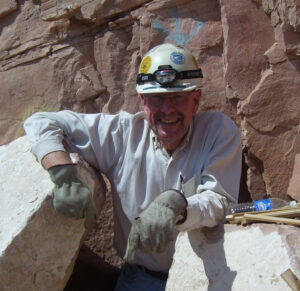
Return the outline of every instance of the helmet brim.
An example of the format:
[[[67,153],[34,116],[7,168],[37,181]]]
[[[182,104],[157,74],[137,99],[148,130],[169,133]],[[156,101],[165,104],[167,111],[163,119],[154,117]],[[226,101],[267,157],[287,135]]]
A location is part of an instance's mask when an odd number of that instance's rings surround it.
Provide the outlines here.
[[[136,88],[138,94],[144,94],[159,93],[178,92],[183,92],[196,90],[200,87],[194,84],[182,84],[174,85],[171,87],[164,87],[159,84],[155,82],[154,82],[149,83],[148,81],[148,83],[141,85],[137,85]]]

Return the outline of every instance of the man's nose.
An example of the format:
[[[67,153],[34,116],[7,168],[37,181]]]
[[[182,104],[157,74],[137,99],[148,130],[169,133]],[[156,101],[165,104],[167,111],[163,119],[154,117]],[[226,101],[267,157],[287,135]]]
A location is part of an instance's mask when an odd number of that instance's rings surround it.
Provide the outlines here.
[[[161,111],[165,113],[170,113],[175,111],[175,107],[171,99],[172,98],[164,98],[163,101],[161,108]]]

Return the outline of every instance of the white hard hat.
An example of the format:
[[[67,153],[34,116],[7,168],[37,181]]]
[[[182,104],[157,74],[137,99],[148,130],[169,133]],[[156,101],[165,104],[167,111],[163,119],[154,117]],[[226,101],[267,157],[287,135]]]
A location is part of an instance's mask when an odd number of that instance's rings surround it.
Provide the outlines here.
[[[186,91],[191,91],[200,87],[201,83],[199,78],[203,78],[202,72],[198,65],[196,60],[192,53],[186,49],[172,44],[162,44],[153,48],[148,52],[146,54],[142,60],[137,78],[137,84],[136,89],[139,94],[175,92]]]

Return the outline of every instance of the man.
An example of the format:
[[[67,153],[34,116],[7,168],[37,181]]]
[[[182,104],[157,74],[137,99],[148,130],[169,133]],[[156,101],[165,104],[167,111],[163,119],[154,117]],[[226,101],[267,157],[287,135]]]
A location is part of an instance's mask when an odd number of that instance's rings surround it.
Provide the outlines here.
[[[141,63],[137,81],[137,90],[145,110],[132,115],[124,112],[115,115],[101,114],[80,114],[68,111],[53,113],[36,113],[25,122],[25,129],[31,143],[32,151],[47,170],[56,186],[54,193],[54,207],[59,211],[78,218],[85,217],[87,228],[92,225],[95,218],[94,208],[88,190],[76,176],[76,166],[72,164],[63,142],[70,151],[79,153],[88,162],[97,168],[109,178],[112,186],[114,209],[115,232],[114,243],[121,256],[125,256],[126,262],[115,290],[164,290],[168,271],[171,264],[175,241],[178,231],[188,231],[206,226],[210,228],[223,221],[228,203],[237,199],[239,187],[241,164],[241,148],[239,131],[232,121],[223,114],[209,112],[197,114],[201,93],[200,89],[202,74],[193,55],[186,49],[170,44],[163,44],[152,49],[144,57]]]

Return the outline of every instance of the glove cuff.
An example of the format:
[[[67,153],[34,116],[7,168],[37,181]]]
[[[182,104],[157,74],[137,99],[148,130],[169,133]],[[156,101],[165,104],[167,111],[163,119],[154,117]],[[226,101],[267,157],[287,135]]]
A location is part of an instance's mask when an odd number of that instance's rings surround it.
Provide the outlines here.
[[[52,170],[62,168],[70,166],[75,166],[78,164],[72,163],[68,164],[58,164],[51,167],[47,169],[48,173],[50,171],[54,171]]]
[[[159,203],[163,204],[174,211],[176,215],[182,214],[187,207],[188,203],[186,198],[183,194],[183,193],[178,190],[174,189],[168,189],[161,193],[155,200]]]
[[[48,171],[49,174],[51,179],[55,184],[59,185],[64,182],[70,180],[68,179],[72,179],[73,181],[77,180],[76,173],[76,164],[67,164],[63,165],[57,165],[49,168]]]
[[[180,213],[177,217],[176,221],[176,225],[180,225],[181,224],[186,220],[187,216],[187,210],[188,202],[184,194],[180,191],[175,189],[171,189],[171,190],[176,192],[184,199],[185,203],[185,207],[183,211],[183,212]]]

